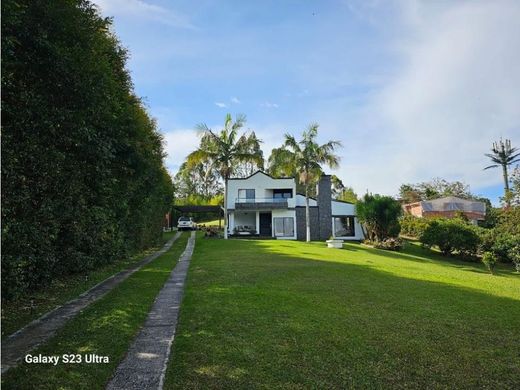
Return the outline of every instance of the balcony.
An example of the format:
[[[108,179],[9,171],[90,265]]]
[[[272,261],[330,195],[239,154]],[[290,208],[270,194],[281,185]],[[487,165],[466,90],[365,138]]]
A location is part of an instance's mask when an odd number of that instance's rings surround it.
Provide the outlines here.
[[[274,209],[284,209],[288,208],[288,198],[235,198],[235,209],[245,210]]]

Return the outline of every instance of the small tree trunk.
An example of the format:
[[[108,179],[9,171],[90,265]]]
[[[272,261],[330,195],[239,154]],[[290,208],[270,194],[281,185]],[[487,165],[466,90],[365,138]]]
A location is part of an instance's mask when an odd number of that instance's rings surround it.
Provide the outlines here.
[[[227,194],[228,179],[226,176],[225,178],[224,201],[224,217],[223,215],[224,222],[224,238],[227,239],[228,237],[228,219],[227,214],[228,216],[227,209],[227,200],[228,192]]]
[[[310,213],[309,202],[308,189],[308,185],[306,185],[305,188],[306,208],[306,241],[309,242],[311,241],[310,220]]]
[[[510,193],[508,178],[507,165],[505,164],[502,165],[503,170],[504,188],[505,193],[504,196],[505,202],[508,208],[510,205],[511,201],[509,191]]]

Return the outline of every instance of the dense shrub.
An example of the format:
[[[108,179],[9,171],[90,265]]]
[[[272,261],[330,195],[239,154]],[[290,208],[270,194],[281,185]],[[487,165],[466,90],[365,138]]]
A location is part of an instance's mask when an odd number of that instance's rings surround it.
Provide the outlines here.
[[[402,212],[401,204],[391,197],[386,196],[366,194],[356,205],[356,212],[359,220],[362,224],[365,230],[365,235],[368,240],[373,241],[382,241],[387,238],[399,236],[400,230],[398,219]]]
[[[515,267],[517,273],[520,273],[520,244],[516,244],[513,248],[510,249],[509,255]]]
[[[516,235],[506,232],[502,232],[496,228],[494,229],[482,229],[480,233],[481,240],[480,251],[483,252],[490,252],[494,253],[500,262],[513,262],[513,258],[511,255],[515,247],[520,247],[520,235]]]
[[[484,252],[482,255],[482,261],[483,263],[489,271],[493,274],[496,265],[497,259],[496,255],[492,252]]]
[[[401,227],[401,234],[411,237],[419,238],[421,235],[428,226],[431,220],[426,218],[421,218],[408,214],[407,214],[400,218],[399,222]]]
[[[500,211],[497,218],[497,223],[493,229],[484,229],[481,233],[482,242],[481,247],[482,252],[488,251],[493,253],[500,262],[514,262],[514,258],[515,248],[520,248],[520,207],[511,207]]]
[[[6,0],[2,4],[2,202],[2,297],[7,299],[44,286],[57,276],[97,267],[125,254],[150,246],[160,238],[163,215],[169,207],[172,191],[171,180],[163,166],[162,139],[139,99],[134,96],[130,77],[125,68],[126,53],[110,31],[110,20],[99,17],[95,7],[86,0],[18,1]]]
[[[475,256],[479,250],[480,239],[475,227],[465,223],[458,219],[437,219],[431,221],[419,238],[422,244],[428,247],[437,246],[445,256],[456,253],[465,256]]]

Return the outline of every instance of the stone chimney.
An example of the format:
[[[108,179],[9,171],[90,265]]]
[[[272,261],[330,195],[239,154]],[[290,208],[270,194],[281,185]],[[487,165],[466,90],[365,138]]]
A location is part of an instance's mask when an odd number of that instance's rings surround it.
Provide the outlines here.
[[[317,188],[317,204],[319,212],[319,234],[320,240],[325,240],[329,238],[332,234],[332,204],[331,175],[322,175],[318,183]]]

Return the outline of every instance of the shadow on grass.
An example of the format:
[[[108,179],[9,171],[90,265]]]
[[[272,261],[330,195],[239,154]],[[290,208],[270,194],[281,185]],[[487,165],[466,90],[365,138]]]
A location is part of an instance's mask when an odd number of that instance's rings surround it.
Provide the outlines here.
[[[271,244],[242,240],[236,241],[200,243],[191,264],[208,272],[190,273],[165,388],[343,388],[347,387],[378,388],[392,387],[501,388],[515,388],[520,376],[520,358],[515,340],[520,331],[520,306],[518,300],[496,296],[465,287],[402,277],[370,266],[305,258],[277,251]],[[302,247],[300,253],[318,256]],[[285,249],[292,247],[287,244],[280,244]]]

